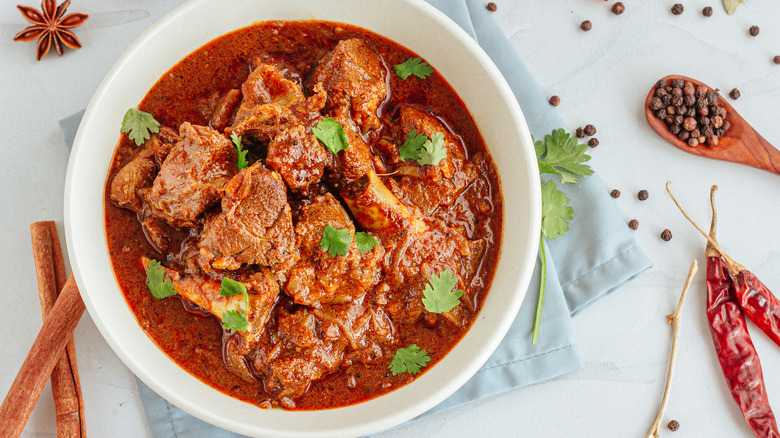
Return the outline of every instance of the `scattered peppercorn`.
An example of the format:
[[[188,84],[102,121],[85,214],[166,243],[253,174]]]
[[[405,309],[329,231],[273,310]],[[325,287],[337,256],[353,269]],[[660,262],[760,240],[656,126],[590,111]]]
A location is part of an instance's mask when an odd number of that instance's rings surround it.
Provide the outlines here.
[[[754,37],[758,35],[759,33],[759,27],[754,25],[749,28],[749,34]]]
[[[549,103],[554,106],[558,106],[560,104],[560,100],[559,96],[555,95],[554,95],[549,99]]]
[[[706,6],[708,7],[703,8],[702,13],[705,17],[711,17],[713,13],[713,11],[712,7]]]
[[[778,56],[774,56],[773,59],[774,64],[780,65],[780,55],[776,55]]]
[[[581,23],[581,26],[580,26],[583,31],[587,31],[591,30],[592,26],[592,23],[588,20],[586,20]]]
[[[625,9],[625,5],[621,2],[617,2],[612,6],[611,10],[615,15],[619,15],[623,13]]]
[[[592,148],[594,148],[599,145],[599,140],[596,138],[591,138],[588,142],[588,146]]]
[[[578,127],[575,132],[575,135],[579,138],[583,138],[585,135],[582,127]]]
[[[736,87],[729,92],[729,96],[732,100],[736,100],[740,98],[741,94],[739,90]]]
[[[674,420],[672,420],[668,423],[667,427],[668,427],[670,431],[675,431],[679,429],[679,425],[678,421]]]
[[[670,230],[668,229],[664,229],[661,234],[661,239],[665,241],[668,241],[672,239],[672,234]]]
[[[488,2],[486,6],[487,10],[491,12],[495,12],[497,10],[497,6],[496,3],[492,2]]]
[[[632,219],[628,222],[628,226],[633,230],[637,230],[639,225],[637,220],[636,219]]]
[[[585,135],[590,136],[594,135],[596,132],[596,130],[595,126],[591,124],[587,124],[584,128],[584,131]]]
[[[613,189],[610,193],[611,197],[614,198],[619,198],[621,194],[621,192],[617,189]]]
[[[638,192],[638,196],[637,194],[639,200],[643,201],[647,199],[648,199],[649,195],[648,191],[643,189]]]
[[[675,15],[679,15],[683,13],[684,8],[682,4],[678,3],[674,4],[671,10],[671,12]]]

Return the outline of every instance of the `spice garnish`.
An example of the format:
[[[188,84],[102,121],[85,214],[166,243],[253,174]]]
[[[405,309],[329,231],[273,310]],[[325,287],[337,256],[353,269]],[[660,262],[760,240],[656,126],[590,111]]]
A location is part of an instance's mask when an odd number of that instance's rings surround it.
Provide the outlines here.
[[[680,316],[687,294],[689,288],[693,278],[698,271],[697,262],[694,260],[691,265],[676,308],[674,313],[666,316],[667,322],[673,326],[672,343],[670,357],[667,372],[667,376],[663,395],[659,411],[654,422],[646,436],[648,438],[658,438],[660,435],[660,427],[663,416],[668,400],[676,359],[679,338],[680,320]]]
[[[401,159],[405,159],[418,160],[420,157],[420,152],[423,146],[428,139],[428,137],[422,133],[418,134],[415,128],[412,131],[408,133],[404,142],[399,149],[399,155]]]
[[[421,57],[411,58],[400,64],[393,66],[396,72],[399,77],[404,80],[408,78],[411,74],[423,79],[427,78],[434,70],[427,62],[423,61]]]
[[[33,24],[20,32],[14,37],[14,41],[30,41],[37,38],[36,59],[39,60],[47,54],[52,44],[59,56],[63,54],[63,44],[74,49],[81,48],[81,43],[72,31],[68,30],[82,24],[88,19],[88,14],[76,13],[64,15],[71,1],[66,0],[58,7],[55,0],[43,0],[41,4],[41,12],[28,6],[16,5],[26,20]]]
[[[343,127],[339,122],[332,118],[324,118],[319,121],[316,126],[312,128],[312,132],[318,140],[320,140],[328,150],[335,154],[343,150],[347,150],[349,145],[348,144],[346,134]]]
[[[581,164],[592,158],[585,153],[587,146],[583,144],[579,144],[577,138],[566,132],[561,128],[546,136],[544,142],[538,141],[534,144],[539,166],[540,173],[553,173],[561,176],[561,183],[576,183],[580,177],[592,174],[593,170],[587,164]],[[540,237],[540,252],[541,266],[539,295],[535,317],[532,339],[533,345],[537,342],[546,285],[546,253],[544,245],[544,238],[554,239],[568,231],[568,221],[573,219],[574,209],[568,205],[570,199],[558,189],[553,180],[542,184],[542,223]]]
[[[323,229],[323,236],[320,243],[321,247],[333,257],[339,256],[343,256],[347,254],[347,249],[351,240],[351,237],[348,229],[338,229],[329,224]]]
[[[418,160],[416,161],[421,165],[437,165],[447,157],[447,149],[444,145],[444,135],[441,131],[433,134],[431,138],[425,141],[420,151]]]
[[[776,421],[768,400],[759,358],[748,331],[741,304],[735,291],[734,278],[728,274],[729,265],[716,248],[717,244],[716,235],[717,213],[714,202],[714,196],[717,186],[712,186],[710,196],[712,211],[712,219],[708,241],[705,253],[707,260],[707,314],[710,330],[720,364],[729,389],[740,408],[747,423],[756,436],[779,436]],[[686,217],[691,220],[673,196],[667,182],[667,190],[677,206]],[[695,227],[701,231],[695,223]]]
[[[460,303],[459,298],[463,295],[464,291],[454,289],[457,285],[457,280],[450,269],[446,269],[438,275],[432,274],[424,288],[422,302],[426,310],[433,313],[442,313],[450,311]]]
[[[420,349],[415,343],[407,347],[398,349],[390,362],[389,367],[394,376],[405,372],[411,374],[416,374],[420,372],[421,367],[423,367],[431,360],[426,351]]]
[[[237,150],[238,155],[237,164],[238,170],[242,170],[248,166],[248,161],[247,163],[246,157],[248,150],[243,149],[242,140],[242,136],[237,135],[234,133],[230,135],[233,143]]]
[[[150,133],[158,133],[160,124],[151,114],[130,107],[124,115],[121,130],[122,133],[127,133],[129,139],[135,142],[136,146],[141,146],[144,142],[150,138]]]
[[[145,270],[147,276],[146,283],[149,290],[154,297],[160,299],[168,297],[176,294],[173,288],[172,280],[168,278],[164,278],[165,271],[158,260],[150,260],[148,266]]]

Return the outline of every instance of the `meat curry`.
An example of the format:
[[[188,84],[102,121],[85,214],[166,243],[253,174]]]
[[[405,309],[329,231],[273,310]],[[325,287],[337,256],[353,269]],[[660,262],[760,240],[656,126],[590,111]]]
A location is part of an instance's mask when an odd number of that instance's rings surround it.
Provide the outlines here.
[[[118,283],[142,328],[173,361],[196,377],[227,394],[265,408],[324,409],[357,403],[404,386],[447,354],[473,323],[489,289],[500,250],[503,208],[497,173],[475,124],[459,97],[436,71],[402,78],[395,66],[408,62],[424,66],[412,51],[365,29],[329,21],[263,22],[220,37],[180,61],[155,84],[137,107],[160,123],[158,131],[140,145],[123,135],[117,146],[106,183],[105,222],[111,260]],[[169,286],[172,296],[158,299],[150,293],[153,281]],[[398,352],[424,359],[406,366]],[[227,285],[239,292],[225,293]]]

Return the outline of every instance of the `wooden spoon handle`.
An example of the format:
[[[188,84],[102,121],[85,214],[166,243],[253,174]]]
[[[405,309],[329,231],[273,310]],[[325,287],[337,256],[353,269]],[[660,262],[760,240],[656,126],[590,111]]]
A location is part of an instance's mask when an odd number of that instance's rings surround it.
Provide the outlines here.
[[[738,158],[745,164],[775,173],[780,175],[780,152],[765,139],[754,129],[747,125],[742,131],[739,137],[729,139],[732,141],[742,143],[739,147],[730,148],[736,153],[740,155]]]
[[[7,437],[19,437],[50,375],[74,329],[83,314],[85,307],[72,274],[68,279],[55,304],[47,316],[41,329],[6,396],[0,408],[0,436]]]

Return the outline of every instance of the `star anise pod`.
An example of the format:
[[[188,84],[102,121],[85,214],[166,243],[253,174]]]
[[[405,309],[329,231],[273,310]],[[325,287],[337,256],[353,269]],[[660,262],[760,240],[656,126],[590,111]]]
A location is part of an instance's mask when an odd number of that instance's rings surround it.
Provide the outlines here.
[[[89,16],[81,13],[73,13],[64,15],[71,1],[67,0],[57,7],[56,0],[42,0],[40,11],[30,7],[19,5],[17,7],[26,19],[33,24],[20,32],[14,37],[14,41],[29,41],[38,38],[37,49],[37,61],[46,55],[53,44],[59,56],[63,53],[63,44],[74,49],[80,48],[81,44],[73,32],[68,29],[80,26]]]

